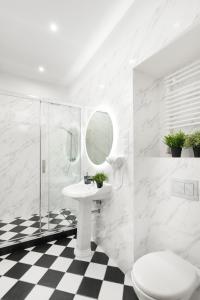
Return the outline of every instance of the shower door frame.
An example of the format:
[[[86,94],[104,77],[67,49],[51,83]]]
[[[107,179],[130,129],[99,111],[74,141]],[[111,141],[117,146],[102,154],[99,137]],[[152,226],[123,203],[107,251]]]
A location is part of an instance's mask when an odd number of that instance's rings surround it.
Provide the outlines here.
[[[41,209],[42,204],[47,203],[48,223],[48,228],[44,233],[47,234],[55,231],[56,230],[50,227],[50,217],[51,211],[50,207],[51,203],[50,196],[50,168],[49,170],[50,162],[49,150],[50,146],[50,120],[49,116],[51,107],[55,106],[59,107],[78,108],[79,110],[80,117],[79,121],[80,127],[79,126],[80,131],[79,142],[79,152],[78,156],[80,161],[79,172],[79,181],[82,176],[82,161],[81,157],[82,149],[82,117],[83,111],[80,106],[75,106],[66,104],[64,105],[61,103],[40,100],[40,119],[41,117],[40,124],[40,196],[40,205],[39,209],[40,213],[39,212],[40,218],[40,231],[42,234],[41,230],[42,208]],[[67,226],[62,228],[60,228],[60,232],[67,230]],[[42,137],[44,134],[45,138]],[[45,120],[43,124],[43,120]],[[43,127],[44,124],[44,129]]]
[[[48,229],[43,232],[41,231],[42,207],[42,191],[43,177],[42,179],[43,170],[42,155],[43,157],[42,140],[42,117],[43,119],[42,105],[45,104],[50,105],[50,104],[63,106],[67,107],[78,108],[80,111],[80,171],[80,178],[82,175],[82,161],[81,157],[82,149],[82,128],[83,110],[80,105],[75,105],[70,103],[62,102],[43,97],[39,97],[28,95],[21,93],[16,93],[11,91],[5,90],[0,89],[0,96],[8,96],[26,100],[34,101],[39,102],[40,106],[39,117],[39,154],[40,160],[39,164],[40,168],[39,173],[40,173],[39,178],[39,212],[38,210],[40,224],[39,233],[35,234],[34,233],[23,238],[19,238],[3,242],[0,246],[0,255],[3,255],[17,249],[22,249],[26,247],[31,247],[38,244],[38,243],[50,241],[60,237],[70,236],[71,235],[76,234],[76,228],[70,227],[67,231],[67,227],[63,227],[63,229],[56,231],[52,229],[49,230],[49,219],[48,222]],[[49,198],[47,192],[48,210],[48,216],[49,214]],[[48,182],[47,184],[47,190],[48,188]],[[47,165],[46,171],[48,167]]]

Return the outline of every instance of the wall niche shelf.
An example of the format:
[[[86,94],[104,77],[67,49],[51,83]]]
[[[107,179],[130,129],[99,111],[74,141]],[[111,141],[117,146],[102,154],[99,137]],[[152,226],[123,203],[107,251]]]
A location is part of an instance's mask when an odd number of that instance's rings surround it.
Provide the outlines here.
[[[133,79],[134,95],[133,99],[134,113],[134,151],[136,157],[172,157],[167,151],[167,147],[163,142],[163,136],[172,132],[182,130],[188,133],[196,130],[200,130],[200,45],[199,41],[200,31],[200,25],[191,28],[166,47],[137,66],[133,70]],[[184,149],[182,152],[182,158],[194,158],[192,149]]]

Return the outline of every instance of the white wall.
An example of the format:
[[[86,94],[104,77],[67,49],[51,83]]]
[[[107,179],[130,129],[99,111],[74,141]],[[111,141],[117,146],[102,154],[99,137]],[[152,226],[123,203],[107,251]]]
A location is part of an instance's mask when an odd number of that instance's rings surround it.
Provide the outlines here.
[[[118,129],[118,136],[115,151],[120,153],[126,151],[127,157],[126,176],[124,186],[120,191],[116,191],[110,202],[104,205],[101,216],[96,219],[96,238],[102,245],[109,255],[116,260],[122,269],[127,270],[131,268],[134,252],[138,249],[134,249],[133,239],[134,233],[141,235],[144,233],[139,229],[143,226],[143,222],[140,223],[140,227],[133,228],[133,208],[135,212],[139,204],[134,202],[133,191],[133,147],[132,132],[133,110],[133,93],[132,72],[133,66],[129,63],[137,64],[157,51],[166,45],[187,28],[193,24],[200,21],[200,4],[199,0],[175,0],[171,1],[165,0],[137,0],[127,14],[99,50],[71,88],[69,95],[69,101],[87,106],[92,106],[94,109],[103,106],[107,107],[112,113],[116,121]],[[92,169],[90,162],[86,160],[85,169]],[[142,249],[140,253],[145,250],[145,245],[141,244]],[[143,186],[142,181],[140,187],[142,192]],[[145,166],[141,173],[145,173]],[[152,186],[156,188],[157,184]]]
[[[67,102],[66,95],[66,89],[62,86],[58,85],[54,85],[41,82],[34,80],[27,79],[22,77],[12,75],[5,73],[0,72],[0,90],[2,90],[21,94],[26,95],[28,95],[41,98],[47,98],[53,101],[63,102]]]
[[[40,153],[39,142],[40,138],[39,123],[39,115],[40,107],[39,102],[23,99],[18,99],[17,97],[13,97],[0,95],[0,177],[1,186],[0,195],[1,202],[0,213],[0,219],[5,220],[21,216],[26,217],[34,213],[38,213],[39,206],[40,182]]]

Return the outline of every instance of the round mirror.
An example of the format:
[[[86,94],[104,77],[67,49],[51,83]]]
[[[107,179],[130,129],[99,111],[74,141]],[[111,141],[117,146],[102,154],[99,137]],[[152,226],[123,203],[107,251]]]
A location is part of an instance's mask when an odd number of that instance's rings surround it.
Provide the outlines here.
[[[105,162],[106,157],[109,156],[112,147],[113,139],[113,126],[112,121],[108,113],[99,111],[96,111],[92,116],[89,121],[86,134],[86,147],[88,156],[93,163],[97,165],[99,165]]]

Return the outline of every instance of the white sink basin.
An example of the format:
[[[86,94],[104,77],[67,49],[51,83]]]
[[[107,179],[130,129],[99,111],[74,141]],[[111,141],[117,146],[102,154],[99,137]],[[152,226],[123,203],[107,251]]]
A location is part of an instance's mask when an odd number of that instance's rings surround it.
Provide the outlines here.
[[[103,200],[108,199],[111,195],[112,190],[112,186],[105,182],[102,188],[97,188],[96,183],[86,184],[82,181],[81,182],[65,187],[62,191],[63,195],[71,198],[78,201],[78,211],[77,222],[78,220],[77,229],[77,239],[75,251],[76,258],[81,258],[86,257],[91,255],[91,247],[90,243],[91,239],[91,204],[93,200]]]
[[[76,184],[73,184],[64,188],[62,192],[64,194],[63,195],[67,196],[76,200],[103,200],[109,197],[111,193],[112,189],[111,184],[105,183],[104,184],[102,188],[97,188],[96,183],[86,184],[82,181]]]

